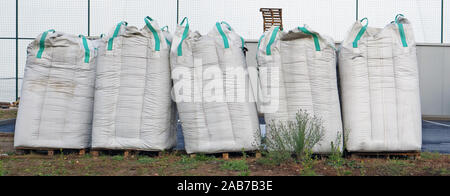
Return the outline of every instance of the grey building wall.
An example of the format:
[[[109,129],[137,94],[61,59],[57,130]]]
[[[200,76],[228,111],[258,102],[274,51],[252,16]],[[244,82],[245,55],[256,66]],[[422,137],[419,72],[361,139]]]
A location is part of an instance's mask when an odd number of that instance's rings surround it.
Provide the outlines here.
[[[417,49],[417,55],[419,67],[422,115],[425,117],[435,117],[450,118],[450,44],[418,44]],[[247,61],[250,66],[256,66],[256,53],[257,41],[250,41],[246,43],[248,48],[247,57]]]

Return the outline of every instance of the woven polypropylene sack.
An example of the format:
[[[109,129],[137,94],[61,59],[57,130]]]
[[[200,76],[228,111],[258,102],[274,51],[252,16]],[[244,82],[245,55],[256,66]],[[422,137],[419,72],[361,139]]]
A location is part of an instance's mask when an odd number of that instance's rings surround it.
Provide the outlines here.
[[[185,26],[179,25],[173,38],[171,54],[172,77],[174,81],[174,94],[182,126],[185,143],[185,148],[188,153],[206,153],[229,152],[255,150],[259,145],[259,127],[255,102],[250,88],[246,63],[243,51],[243,40],[227,23],[219,23],[206,35],[201,35],[197,32],[190,32],[188,24]],[[227,68],[235,71],[239,75],[244,77],[233,85]],[[242,99],[238,98],[239,92],[250,92]],[[234,87],[227,89],[226,85]],[[225,98],[228,94],[230,99]],[[213,85],[215,90],[211,91]],[[236,93],[233,96],[232,91]]]
[[[400,16],[395,21],[382,28],[374,28],[363,25],[361,21],[355,22],[341,46],[339,58],[339,68],[340,74],[344,125],[347,137],[347,149],[352,152],[412,151],[421,151],[422,136],[418,68],[416,54],[416,45],[411,25],[407,19]]]
[[[258,65],[260,69],[260,79],[263,91],[268,91],[262,94],[267,97],[262,101],[268,101],[266,107],[262,107],[265,118],[267,124],[276,124],[296,121],[296,114],[300,112],[308,113],[311,118],[317,118],[322,123],[323,129],[323,135],[321,141],[312,148],[314,153],[329,153],[333,151],[331,143],[334,142],[334,148],[342,147],[343,137],[339,98],[337,86],[336,65],[336,53],[333,40],[314,31],[305,26],[294,29],[288,32],[280,31],[279,27],[273,27],[265,32],[259,43],[257,55]],[[271,132],[269,125],[266,133],[270,136]]]
[[[27,51],[27,59],[20,103],[16,124],[14,146],[21,148],[51,148],[80,149],[90,147],[95,76],[96,56],[94,43],[83,36],[78,36],[50,30],[40,35],[34,41],[29,44]]]
[[[92,146],[96,149],[124,149],[154,151],[170,149],[176,144],[175,117],[173,105],[170,96],[171,84],[169,58],[169,46],[162,31],[154,19],[146,17],[146,25],[142,29],[132,26],[127,26],[127,22],[122,22],[110,31],[109,35],[103,38],[105,43],[103,48],[99,48],[98,64],[96,78]]]

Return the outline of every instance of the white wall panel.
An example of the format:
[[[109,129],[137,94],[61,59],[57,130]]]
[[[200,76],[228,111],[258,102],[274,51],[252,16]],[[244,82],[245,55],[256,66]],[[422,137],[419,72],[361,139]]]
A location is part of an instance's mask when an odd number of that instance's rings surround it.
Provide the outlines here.
[[[74,34],[87,34],[88,25],[88,5],[86,0],[19,0],[19,37],[29,37],[34,38],[44,31],[50,29],[54,29],[57,31],[61,31]]]
[[[215,22],[225,20],[236,29],[236,31],[247,39],[257,39],[262,35],[263,25],[262,15],[259,11],[260,8],[283,8],[283,21],[284,29],[287,30],[306,24],[312,28],[324,34],[330,35],[337,40],[342,40],[346,32],[356,17],[356,7],[354,0],[262,0],[249,0],[245,1],[231,0],[180,0],[180,17],[188,16],[192,29],[197,30],[204,34],[214,27]]]
[[[168,25],[170,31],[175,29],[177,21],[176,22],[177,9],[176,0],[91,0],[91,35],[99,35],[102,33],[108,33],[112,27],[113,29],[117,23],[121,21],[127,21],[129,25],[135,26],[141,28],[145,26],[144,17],[149,16],[158,21],[158,24],[162,27]]]
[[[443,33],[444,43],[450,43],[450,1],[448,0],[444,0],[444,12],[443,10],[444,16],[444,20]]]
[[[0,46],[1,44],[0,51],[1,55],[0,68],[0,102],[10,102],[15,100],[15,40],[0,40]]]
[[[440,21],[441,13],[441,0],[359,0],[359,18],[367,17],[369,20],[369,26],[383,27],[393,20],[397,14],[401,13],[412,22],[417,43],[418,42],[439,43],[441,34],[440,32],[441,20]]]
[[[15,37],[15,10],[16,9],[15,0],[3,0],[1,5],[0,8],[0,22],[1,26],[0,31],[0,37]]]

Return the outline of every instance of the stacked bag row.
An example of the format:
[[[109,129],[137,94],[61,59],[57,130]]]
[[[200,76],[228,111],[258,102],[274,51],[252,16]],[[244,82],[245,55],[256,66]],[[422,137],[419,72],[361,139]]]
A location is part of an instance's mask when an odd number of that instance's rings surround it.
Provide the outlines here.
[[[421,149],[421,121],[418,73],[414,38],[411,26],[407,19],[400,15],[395,20],[384,28],[372,28],[362,24],[366,19],[356,22],[340,46],[337,74],[336,67],[337,61],[336,48],[332,39],[304,26],[286,32],[275,26],[264,33],[258,44],[257,57],[260,78],[250,80],[245,54],[245,42],[227,22],[217,23],[206,36],[192,31],[186,18],[178,26],[172,39],[166,28],[160,28],[152,18],[146,17],[144,28],[131,27],[125,22],[118,23],[108,35],[96,40],[89,40],[82,36],[71,35],[51,30],[43,33],[28,46],[28,56],[16,129],[15,148],[57,148],[80,149],[84,148],[159,151],[173,148],[176,143],[176,112],[182,125],[186,152],[191,153],[208,153],[256,150],[260,146],[259,125],[257,111],[263,113],[268,124],[295,120],[296,114],[301,109],[321,119],[325,131],[322,141],[312,149],[316,153],[331,153],[334,147],[330,144],[337,140],[346,142],[346,149],[352,152],[416,151]],[[255,100],[264,100],[256,106]],[[338,76],[341,82],[338,90]]]
[[[183,67],[193,70],[200,68],[215,68],[219,71],[215,78],[208,79],[203,73],[191,75],[205,81],[204,85],[217,83],[223,85],[230,83],[237,86],[227,91],[233,91],[244,92],[249,91],[248,76],[244,52],[244,41],[226,22],[218,23],[210,34],[202,36],[197,32],[190,32],[187,20],[185,26],[179,25],[173,41],[174,45],[171,51],[172,39],[166,28],[160,28],[152,18],[147,17],[143,28],[128,26],[126,22],[121,22],[106,35],[95,41],[88,40],[83,36],[77,36],[51,31],[45,32],[29,46],[27,66],[22,93],[22,101],[17,122],[15,147],[32,148],[82,149],[84,148],[159,151],[170,149],[176,145],[176,107],[171,98],[172,81],[171,72],[175,73]],[[188,153],[205,152],[205,153],[253,150],[258,147],[258,137],[259,126],[255,103],[245,98],[243,102],[232,101],[226,102],[178,102],[180,120],[183,126],[186,149]],[[225,68],[239,68],[245,80],[235,84],[233,78],[227,78]],[[203,86],[192,86],[192,90],[203,99]],[[219,85],[215,92],[223,91],[220,95],[227,95],[225,88]],[[172,70],[169,61],[169,55],[172,55]],[[244,94],[253,99],[253,94]],[[179,81],[174,77],[175,86]],[[188,73],[180,73],[186,78]],[[179,98],[175,92],[172,97]],[[197,59],[201,64],[194,64]],[[181,86],[186,81],[180,81]]]
[[[170,90],[172,86],[169,61],[170,41],[166,31],[159,28],[158,24],[151,17],[145,18],[146,26],[140,30],[135,27],[129,27],[126,22],[119,23],[108,35],[94,41],[89,40],[82,36],[76,36],[51,30],[43,33],[28,46],[28,57],[22,91],[21,105],[18,116],[16,129],[15,148],[33,148],[82,149],[86,148],[105,149],[163,150],[172,148],[176,144],[175,113],[175,107],[170,98]]]
[[[421,151],[422,134],[418,69],[413,31],[409,21],[402,15],[398,15],[395,20],[383,28],[376,28],[368,27],[368,23],[363,24],[367,19],[355,22],[346,38],[340,45],[338,67],[340,78],[340,101],[336,73],[336,54],[333,40],[306,27],[299,27],[288,32],[281,32],[278,26],[270,28],[261,38],[258,44],[257,60],[260,71],[260,78],[263,97],[263,105],[266,122],[273,123],[295,121],[295,114],[301,109],[322,120],[325,134],[321,142],[313,148],[314,153],[329,153],[333,150],[330,142],[339,141],[344,141],[348,152],[374,152]],[[277,75],[279,85],[273,85],[273,80],[266,79]],[[266,131],[270,133],[270,125]],[[342,140],[343,132],[346,138]],[[341,107],[343,121],[341,121]]]

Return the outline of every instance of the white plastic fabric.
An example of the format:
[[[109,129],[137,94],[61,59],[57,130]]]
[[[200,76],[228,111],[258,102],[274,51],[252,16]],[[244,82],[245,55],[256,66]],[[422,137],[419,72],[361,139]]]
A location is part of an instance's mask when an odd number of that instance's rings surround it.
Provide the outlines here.
[[[201,35],[197,32],[192,32],[185,26],[178,26],[173,39],[171,54],[172,77],[174,81],[174,94],[182,126],[186,149],[187,153],[207,153],[230,152],[256,150],[259,145],[259,125],[256,108],[251,87],[249,83],[246,61],[243,51],[243,40],[227,24],[218,24],[206,35]],[[242,76],[242,80],[238,80],[235,85],[231,85],[234,80],[229,76],[233,75],[227,69],[236,71],[237,75]],[[226,38],[222,37],[218,30],[218,25],[222,29]],[[225,48],[224,38],[228,41],[229,47]],[[238,97],[244,91],[244,98]],[[187,37],[182,40],[183,34]]]
[[[403,25],[406,39],[407,47],[403,46],[397,23],[392,23],[383,28],[374,28],[369,26],[355,48],[352,43],[363,25],[359,22],[355,22],[341,46],[339,60],[339,65],[344,126],[348,136],[347,149],[352,152],[410,151],[421,151],[422,134],[418,71],[415,42],[412,27],[406,18],[400,17],[398,21]]]
[[[90,147],[91,138],[92,118],[96,62],[94,45],[92,41],[87,40],[90,53],[89,58],[85,59],[86,55],[86,51],[83,44],[83,39],[78,36],[59,32],[49,32],[44,41],[45,45],[41,58],[36,57],[40,48],[40,41],[42,34],[35,40],[29,44],[27,51],[28,54],[23,82],[22,92],[15,130],[14,146],[24,148],[48,148],[81,149]]]
[[[321,120],[324,130],[322,140],[312,149],[314,153],[328,153],[332,152],[331,143],[342,146],[342,138],[343,134],[337,83],[336,62],[336,54],[334,46],[334,41],[329,37],[321,35],[305,26],[308,32],[317,35],[319,47],[315,47],[315,42],[312,35],[304,33],[298,28],[292,30],[288,32],[278,31],[278,27],[273,27],[265,32],[259,43],[257,54],[257,58],[260,74],[261,87],[263,92],[263,97],[260,109],[264,113],[266,124],[278,124],[282,122],[295,121],[297,113],[301,110]],[[269,136],[271,130],[266,125]]]
[[[122,149],[152,151],[159,151],[172,148],[176,144],[175,115],[170,94],[172,84],[170,76],[169,53],[169,46],[165,40],[165,37],[155,20],[148,20],[157,34],[153,34],[147,25],[140,30],[136,27],[121,25],[117,31],[117,27],[113,28],[107,36],[103,38],[104,46],[99,51],[95,90],[94,117],[92,135],[92,149]],[[157,39],[160,40],[160,50],[157,52]],[[109,51],[108,48],[112,40],[112,47]],[[118,37],[113,37],[116,30]]]

